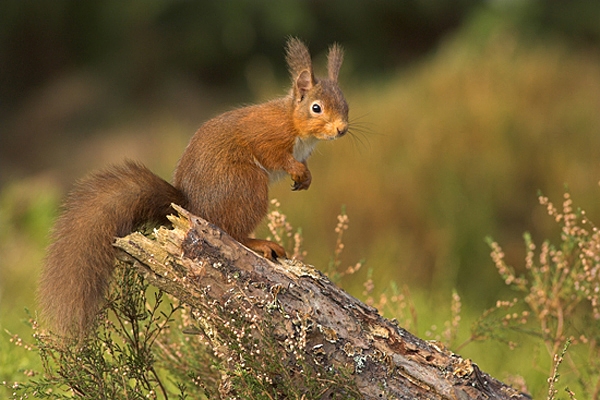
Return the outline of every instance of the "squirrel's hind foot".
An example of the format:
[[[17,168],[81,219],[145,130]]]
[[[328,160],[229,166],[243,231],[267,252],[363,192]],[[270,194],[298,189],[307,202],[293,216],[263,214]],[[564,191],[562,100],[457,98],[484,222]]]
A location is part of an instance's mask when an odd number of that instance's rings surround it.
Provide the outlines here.
[[[280,258],[287,258],[287,256],[284,248],[278,244],[270,241],[259,239],[255,239],[249,238],[242,242],[242,243],[249,248],[255,252],[259,254],[272,261],[275,261]]]

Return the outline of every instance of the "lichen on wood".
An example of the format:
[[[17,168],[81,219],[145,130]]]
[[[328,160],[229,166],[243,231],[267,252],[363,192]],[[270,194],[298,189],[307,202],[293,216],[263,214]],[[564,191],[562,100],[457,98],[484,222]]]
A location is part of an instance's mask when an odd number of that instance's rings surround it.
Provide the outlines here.
[[[242,333],[278,343],[283,351],[273,356],[286,361],[286,365],[303,365],[292,372],[301,374],[305,368],[345,372],[354,384],[346,390],[350,393],[357,390],[364,399],[400,399],[404,398],[449,399],[524,399],[528,397],[482,372],[476,364],[451,352],[438,343],[421,340],[336,286],[316,268],[294,260],[270,261],[247,249],[217,227],[175,205],[179,215],[170,217],[172,229],[161,227],[154,232],[154,240],[137,233],[116,240],[115,246],[121,249],[120,259],[134,265],[151,283],[190,306],[205,337],[217,351],[230,356],[232,364],[237,362],[222,327],[233,325],[223,317],[230,314],[237,324],[245,325]]]

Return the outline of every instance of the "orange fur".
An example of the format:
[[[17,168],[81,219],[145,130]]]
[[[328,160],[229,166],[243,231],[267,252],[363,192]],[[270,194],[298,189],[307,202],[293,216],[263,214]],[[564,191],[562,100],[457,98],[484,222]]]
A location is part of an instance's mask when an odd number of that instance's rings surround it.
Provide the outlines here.
[[[293,190],[308,189],[312,179],[306,161],[317,139],[330,140],[343,136],[348,130],[348,106],[336,82],[342,59],[341,49],[336,45],[329,52],[329,79],[317,80],[313,75],[308,49],[297,39],[289,39],[286,57],[292,78],[293,88],[287,96],[261,104],[233,110],[209,120],[195,133],[177,165],[172,186],[140,165],[129,162],[121,166],[94,174],[76,185],[66,201],[64,211],[55,226],[39,288],[39,300],[44,314],[58,334],[80,336],[87,332],[99,308],[113,271],[114,255],[112,244],[115,237],[126,235],[141,224],[150,221],[163,223],[172,203],[179,204],[223,229],[238,241],[268,258],[285,257],[285,250],[276,243],[248,237],[267,213],[269,181],[287,173],[293,180]]]

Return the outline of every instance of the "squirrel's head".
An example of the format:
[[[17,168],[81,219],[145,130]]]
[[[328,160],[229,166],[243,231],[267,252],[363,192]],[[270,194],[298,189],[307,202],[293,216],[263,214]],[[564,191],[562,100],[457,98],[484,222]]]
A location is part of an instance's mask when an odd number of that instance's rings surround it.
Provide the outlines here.
[[[343,94],[338,85],[337,81],[339,72],[343,59],[343,51],[339,45],[335,44],[328,51],[328,79],[316,79],[313,72],[311,57],[307,48],[298,38],[290,38],[287,44],[287,51],[286,58],[292,79],[292,87],[291,94],[294,107],[293,112],[294,122],[301,138],[305,139],[310,137],[314,137],[321,140],[331,140],[345,135],[348,130],[348,106]]]

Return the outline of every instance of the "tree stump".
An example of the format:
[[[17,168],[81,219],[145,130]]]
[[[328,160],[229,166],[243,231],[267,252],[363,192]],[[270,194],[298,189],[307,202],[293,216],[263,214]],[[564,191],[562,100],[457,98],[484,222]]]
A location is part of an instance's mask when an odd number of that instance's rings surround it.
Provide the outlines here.
[[[162,227],[155,231],[155,240],[136,232],[117,240],[115,246],[121,249],[118,259],[132,264],[154,285],[192,308],[199,324],[214,346],[225,346],[217,328],[209,322],[216,310],[236,311],[249,321],[269,323],[270,330],[253,330],[253,335],[269,335],[291,351],[283,351],[278,357],[302,358],[308,363],[332,370],[343,369],[349,372],[364,399],[529,399],[525,395],[482,372],[475,363],[447,350],[440,344],[419,339],[391,321],[380,316],[377,310],[364,304],[337,287],[317,269],[294,260],[283,260],[279,263],[272,262],[252,252],[215,226],[175,205],[179,215],[169,217],[173,225],[172,229]]]

